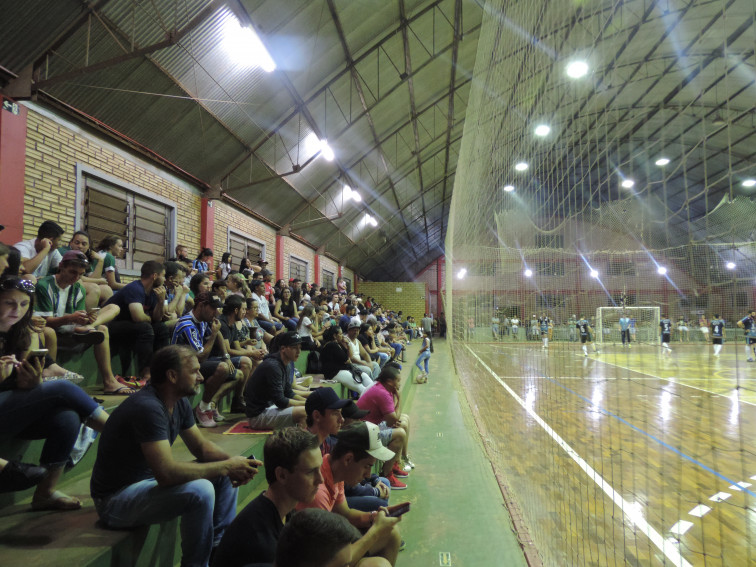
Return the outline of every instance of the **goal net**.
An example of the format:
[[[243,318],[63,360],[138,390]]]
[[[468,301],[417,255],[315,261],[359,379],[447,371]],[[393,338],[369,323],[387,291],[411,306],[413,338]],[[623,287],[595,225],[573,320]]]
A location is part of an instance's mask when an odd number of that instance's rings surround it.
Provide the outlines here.
[[[632,342],[658,344],[660,317],[660,307],[600,307],[596,309],[595,324],[594,328],[596,336],[594,341],[600,344],[614,344],[621,343],[621,333],[620,318],[624,316],[629,318],[629,329]]]

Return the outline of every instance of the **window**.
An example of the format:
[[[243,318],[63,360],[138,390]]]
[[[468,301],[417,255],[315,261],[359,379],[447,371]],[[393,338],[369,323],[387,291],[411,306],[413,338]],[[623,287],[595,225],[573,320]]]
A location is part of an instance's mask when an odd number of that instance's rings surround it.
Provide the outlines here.
[[[231,254],[232,258],[232,267],[237,270],[241,263],[242,258],[247,257],[251,260],[252,264],[256,265],[260,257],[264,257],[264,245],[261,243],[242,233],[229,229],[228,236],[228,250]]]
[[[537,296],[537,302],[536,300],[537,309],[552,309],[560,307],[564,304],[564,297],[559,295],[546,293],[542,293]]]
[[[535,234],[535,248],[557,248],[561,249],[564,248],[564,239],[563,235],[559,234]]]
[[[92,243],[96,245],[107,236],[115,234],[124,242],[125,257],[118,260],[119,267],[126,275],[133,275],[139,272],[143,263],[148,260],[157,260],[164,261],[167,253],[173,249],[174,226],[176,205],[157,200],[121,184],[116,180],[112,181],[85,174],[83,178],[83,194],[79,195],[82,209],[81,225],[90,235]]]
[[[564,276],[564,263],[560,261],[537,261],[535,264],[535,270],[537,274],[545,276]]]
[[[345,278],[343,278],[346,285],[347,294],[351,294],[352,292],[352,282],[350,279],[343,277]]]
[[[631,260],[620,258],[613,258],[608,261],[607,268],[607,275],[612,276],[635,276],[636,274],[635,263]]]
[[[307,281],[308,263],[293,256],[290,256],[289,269],[289,279],[300,279],[303,283]]]
[[[327,270],[322,269],[321,287],[325,287],[328,291],[336,289],[335,274]]]

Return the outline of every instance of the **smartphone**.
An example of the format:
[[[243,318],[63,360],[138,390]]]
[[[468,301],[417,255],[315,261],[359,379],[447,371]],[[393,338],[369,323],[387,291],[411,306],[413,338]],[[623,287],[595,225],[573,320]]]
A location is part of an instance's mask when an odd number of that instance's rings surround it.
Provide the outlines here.
[[[248,458],[248,460],[256,460],[256,456],[255,458],[254,454],[251,454]],[[258,467],[253,465],[254,468],[256,468]]]
[[[388,517],[399,517],[406,513],[406,512],[410,511],[410,502],[405,502],[400,504],[399,504],[388,507]]]
[[[90,314],[95,315],[99,312],[101,308],[99,307],[95,307],[88,310],[89,315]]]
[[[34,358],[39,358],[43,364],[45,357],[48,353],[48,349],[36,349],[30,351],[27,359],[31,361]]]

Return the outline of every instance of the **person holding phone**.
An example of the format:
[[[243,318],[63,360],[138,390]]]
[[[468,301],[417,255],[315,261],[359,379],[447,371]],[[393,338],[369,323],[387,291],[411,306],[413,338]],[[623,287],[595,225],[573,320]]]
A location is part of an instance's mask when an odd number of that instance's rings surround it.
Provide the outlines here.
[[[39,481],[32,499],[32,509],[37,510],[75,510],[81,508],[80,500],[57,491],[56,487],[76,441],[82,422],[98,432],[102,430],[108,418],[107,413],[83,390],[69,381],[62,380],[49,382],[42,382],[43,352],[36,356],[29,355],[39,347],[37,335],[31,331],[29,324],[34,307],[35,289],[31,282],[15,277],[7,277],[0,280],[0,432],[26,439],[45,439],[39,463],[48,473],[42,478],[29,479],[34,472],[23,466],[19,475],[19,464],[0,460],[0,490],[20,490],[28,487],[23,478]]]

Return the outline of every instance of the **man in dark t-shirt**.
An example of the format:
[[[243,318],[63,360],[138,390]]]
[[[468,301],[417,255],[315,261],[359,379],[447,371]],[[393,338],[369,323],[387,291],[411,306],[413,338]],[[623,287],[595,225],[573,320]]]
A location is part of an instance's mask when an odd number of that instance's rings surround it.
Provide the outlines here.
[[[113,411],[101,435],[90,485],[91,493],[99,516],[105,525],[114,529],[127,529],[181,517],[182,565],[207,565],[213,548],[219,544],[225,529],[234,518],[237,501],[237,487],[251,480],[262,463],[242,456],[232,457],[219,447],[204,438],[195,424],[187,397],[195,394],[202,380],[196,355],[189,347],[173,345],[156,352],[151,364],[151,383],[141,391],[131,396]],[[197,461],[182,462],[173,460],[171,446],[179,435]]]
[[[273,564],[278,538],[288,517],[299,502],[310,503],[315,497],[323,479],[320,469],[322,462],[317,436],[296,427],[279,429],[267,438],[264,449],[265,474],[269,487],[249,504],[245,508],[228,527],[222,540],[214,555],[212,567],[239,567],[250,564]]]

